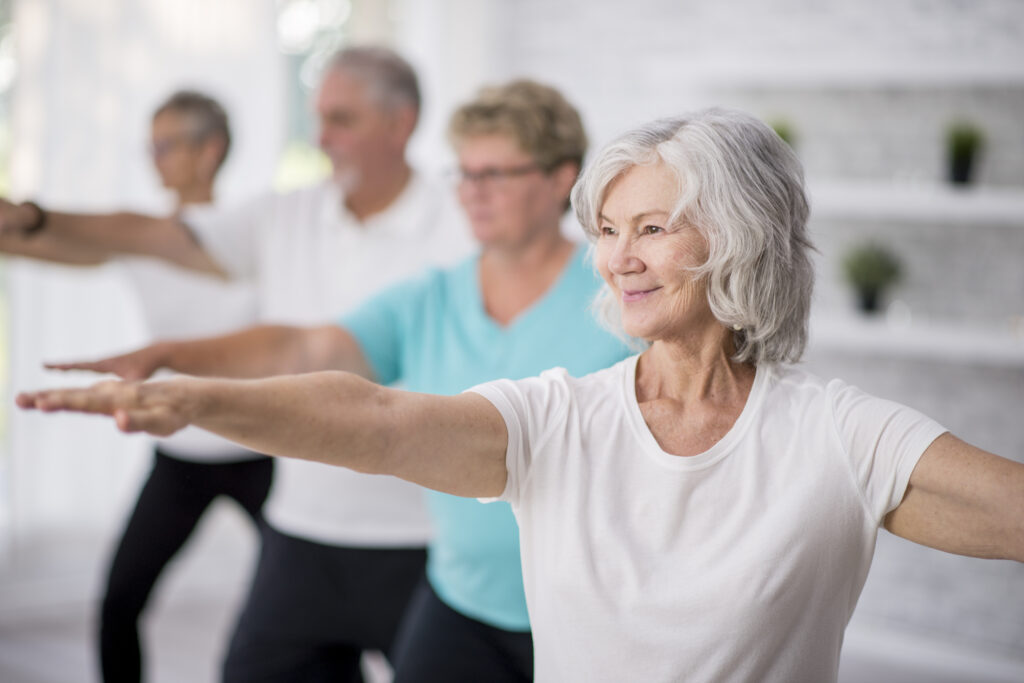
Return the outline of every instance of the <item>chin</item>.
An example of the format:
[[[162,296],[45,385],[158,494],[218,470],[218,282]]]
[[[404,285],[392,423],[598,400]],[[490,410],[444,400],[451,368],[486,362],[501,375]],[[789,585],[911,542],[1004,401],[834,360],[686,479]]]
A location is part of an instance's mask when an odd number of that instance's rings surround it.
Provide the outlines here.
[[[355,169],[347,168],[335,168],[332,175],[333,181],[342,193],[346,193],[351,191],[357,186],[359,178],[359,174]]]

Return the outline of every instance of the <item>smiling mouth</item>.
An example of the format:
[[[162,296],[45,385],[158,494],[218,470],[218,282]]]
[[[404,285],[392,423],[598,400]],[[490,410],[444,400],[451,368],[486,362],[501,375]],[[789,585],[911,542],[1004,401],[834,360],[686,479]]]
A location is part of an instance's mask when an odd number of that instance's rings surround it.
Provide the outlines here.
[[[645,290],[621,290],[622,300],[624,302],[632,302],[639,301],[661,288],[659,286],[654,288]]]

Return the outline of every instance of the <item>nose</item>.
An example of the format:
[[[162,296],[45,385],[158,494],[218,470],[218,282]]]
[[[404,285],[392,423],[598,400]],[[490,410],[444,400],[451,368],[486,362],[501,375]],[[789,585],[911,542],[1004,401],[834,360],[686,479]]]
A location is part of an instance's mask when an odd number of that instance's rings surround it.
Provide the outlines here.
[[[611,272],[618,275],[642,272],[644,268],[644,263],[637,253],[636,243],[632,236],[624,231],[615,237],[608,260],[608,267]]]

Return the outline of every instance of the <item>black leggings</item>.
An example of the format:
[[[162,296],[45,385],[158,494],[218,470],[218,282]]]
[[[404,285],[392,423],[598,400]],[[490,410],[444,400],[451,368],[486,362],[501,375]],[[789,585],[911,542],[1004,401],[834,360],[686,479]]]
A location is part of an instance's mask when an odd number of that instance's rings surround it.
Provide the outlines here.
[[[357,683],[363,680],[359,666],[363,650],[378,650],[388,655],[407,603],[425,568],[426,552],[425,548],[362,548],[327,545],[285,534],[263,523],[261,549],[249,597],[240,615],[223,668],[224,683]]]
[[[111,563],[100,614],[100,655],[103,679],[106,683],[137,682],[141,679],[141,649],[138,628],[138,620],[164,567],[186,542],[206,509],[217,496],[226,495],[238,502],[257,524],[261,518],[261,508],[271,485],[273,466],[272,458],[260,456],[244,461],[221,463],[192,462],[174,458],[157,450],[152,470],[140,493]]]
[[[357,683],[363,679],[358,664],[363,650],[377,650],[389,654],[400,619],[426,564],[427,552],[425,548],[355,548],[325,545],[288,535],[263,522],[262,543],[251,590],[224,659],[223,678],[224,683]]]
[[[411,600],[396,640],[394,657],[395,665],[394,683],[475,683],[481,681],[492,683],[529,683],[533,678],[533,646],[530,632],[508,631],[488,625],[457,612],[442,602],[424,578]]]

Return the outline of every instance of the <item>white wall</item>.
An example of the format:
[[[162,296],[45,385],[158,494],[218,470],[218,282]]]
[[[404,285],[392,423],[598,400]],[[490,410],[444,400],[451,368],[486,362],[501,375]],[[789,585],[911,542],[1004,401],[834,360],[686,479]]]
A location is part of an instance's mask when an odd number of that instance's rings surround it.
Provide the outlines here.
[[[174,0],[39,0],[15,5],[18,75],[13,100],[12,196],[16,199],[31,197],[48,207],[102,211],[126,206],[159,211],[167,204],[146,153],[151,109],[175,88],[192,87],[208,91],[224,103],[232,120],[234,145],[218,188],[220,198],[234,201],[268,187],[283,133],[282,68],[276,49],[276,9],[273,0]],[[140,456],[146,441],[119,435],[110,425],[75,417],[50,418],[10,411],[10,440],[3,479],[6,516],[0,519],[6,542],[15,544],[51,532],[111,530],[120,523],[149,459]],[[134,346],[144,339],[134,300],[113,270],[81,272],[17,262],[9,270],[11,354],[10,384],[15,390],[91,379],[43,372],[39,365],[45,360],[93,357]]]

